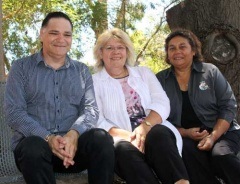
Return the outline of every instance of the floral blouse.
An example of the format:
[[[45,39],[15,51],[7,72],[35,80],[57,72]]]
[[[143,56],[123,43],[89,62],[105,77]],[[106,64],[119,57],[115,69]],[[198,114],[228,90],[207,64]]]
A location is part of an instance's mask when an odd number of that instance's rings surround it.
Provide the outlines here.
[[[125,95],[125,100],[127,108],[127,112],[128,112],[131,123],[132,129],[133,131],[137,126],[141,125],[140,124],[146,116],[143,108],[141,104],[141,100],[140,97],[136,91],[128,85],[127,80],[128,80],[128,76],[127,76],[123,78],[119,78],[118,80],[120,83],[122,87],[124,95]]]

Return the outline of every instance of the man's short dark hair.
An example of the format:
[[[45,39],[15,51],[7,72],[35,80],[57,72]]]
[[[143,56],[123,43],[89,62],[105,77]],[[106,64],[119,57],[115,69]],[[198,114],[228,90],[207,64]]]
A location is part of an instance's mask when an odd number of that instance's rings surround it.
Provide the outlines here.
[[[49,22],[50,19],[55,18],[63,18],[69,21],[71,25],[72,30],[73,29],[73,25],[71,20],[68,16],[68,15],[62,12],[50,12],[50,14],[49,12],[43,21],[42,24],[41,28],[42,26],[42,28],[47,26]]]

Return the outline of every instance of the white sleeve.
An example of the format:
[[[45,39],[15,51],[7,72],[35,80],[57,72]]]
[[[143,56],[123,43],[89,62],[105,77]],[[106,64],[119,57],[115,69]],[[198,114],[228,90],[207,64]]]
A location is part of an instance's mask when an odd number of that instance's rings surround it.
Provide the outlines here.
[[[99,84],[98,86],[99,82],[97,79],[97,76],[94,76],[93,74],[93,82],[95,94],[97,104],[99,111],[99,117],[96,128],[101,128],[107,131],[108,132],[113,126],[114,128],[114,126],[110,120],[105,119],[104,115],[103,114],[103,105],[101,97],[101,92]]]
[[[176,142],[177,146],[180,156],[182,156],[182,149],[183,143],[182,138],[179,132],[175,126],[169,122],[167,121],[165,121],[161,124],[167,127],[172,130],[172,131],[174,134],[176,138]]]
[[[161,117],[163,122],[164,121],[168,118],[168,117],[170,113],[170,102],[168,97],[166,93],[163,89],[160,83],[155,75],[149,68],[145,67],[139,67],[140,71],[140,73],[144,82],[146,83],[149,89],[151,98],[151,103],[145,108],[147,109],[156,111]]]

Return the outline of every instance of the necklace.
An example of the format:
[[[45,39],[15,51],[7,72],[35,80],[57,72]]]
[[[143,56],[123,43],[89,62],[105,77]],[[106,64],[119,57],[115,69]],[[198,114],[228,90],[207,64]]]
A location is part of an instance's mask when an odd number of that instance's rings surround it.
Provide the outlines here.
[[[120,79],[125,77],[128,76],[128,71],[126,67],[124,67],[124,71],[117,75],[111,75],[112,77],[116,79]]]
[[[187,91],[188,90],[188,86],[190,75],[186,75],[182,76],[176,75],[176,78],[180,88],[182,91]]]
[[[129,75],[126,76],[121,78],[114,78],[119,81],[122,86],[126,85],[128,80]]]

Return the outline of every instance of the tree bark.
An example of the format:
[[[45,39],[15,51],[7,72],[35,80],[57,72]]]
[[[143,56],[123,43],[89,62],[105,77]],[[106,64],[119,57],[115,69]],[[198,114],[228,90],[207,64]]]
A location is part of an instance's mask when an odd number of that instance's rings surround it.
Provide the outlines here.
[[[238,104],[238,114],[240,114],[240,45],[240,1],[238,0],[185,0],[167,11],[167,21],[170,28],[172,30],[176,28],[182,28],[189,29],[197,35],[203,45],[202,49],[206,61],[215,64],[219,68],[230,84],[233,90],[237,100]],[[240,123],[240,115],[238,115],[237,119]]]
[[[108,21],[107,4],[107,0],[99,0],[93,3],[91,0],[85,2],[89,5],[89,6],[92,12],[91,27],[95,33],[95,38],[97,39],[102,32],[108,28]]]

